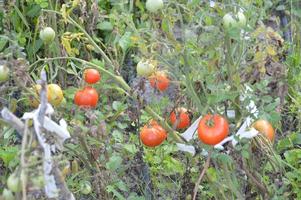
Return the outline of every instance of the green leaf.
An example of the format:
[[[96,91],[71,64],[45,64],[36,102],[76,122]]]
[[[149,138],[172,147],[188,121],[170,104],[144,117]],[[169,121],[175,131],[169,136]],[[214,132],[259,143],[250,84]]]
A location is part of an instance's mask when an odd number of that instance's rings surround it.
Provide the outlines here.
[[[122,110],[123,106],[123,104],[122,103],[118,101],[114,101],[112,105],[112,108],[116,111]]]
[[[130,153],[132,154],[136,154],[138,151],[138,150],[135,144],[124,144],[123,146],[125,150],[126,150]]]
[[[110,22],[106,21],[104,21],[102,22],[97,24],[97,29],[105,31],[112,31],[113,30],[113,26]]]
[[[0,51],[2,51],[6,44],[7,44],[8,40],[4,38],[0,38]]]
[[[286,151],[284,154],[285,158],[287,162],[294,166],[299,166],[301,163],[301,149],[294,149],[292,150]]]
[[[112,134],[113,137],[116,142],[122,143],[123,141],[123,134],[118,130],[114,130]]]
[[[217,181],[218,178],[216,169],[215,169],[212,167],[208,168],[208,169],[206,173],[207,175],[210,180],[210,181],[214,182]]]
[[[115,183],[115,186],[120,190],[126,192],[128,191],[128,187],[126,185],[123,181],[117,181],[119,182]]]
[[[5,166],[8,166],[11,161],[15,159],[18,153],[19,149],[17,147],[13,146],[11,147],[2,147],[0,150],[0,159],[4,161]]]
[[[117,155],[112,155],[114,156],[110,157],[109,162],[106,163],[106,168],[110,170],[115,171],[119,168],[120,168],[120,166],[122,163],[122,159],[121,157]]]
[[[114,196],[118,198],[117,199],[121,200],[125,200],[125,199],[121,193],[120,193],[116,190],[115,190],[113,186],[109,185],[106,189],[108,193],[113,193]]]
[[[233,101],[239,94],[239,92],[235,91],[218,91],[213,93],[209,95],[208,96],[208,100],[209,104],[217,104],[224,101],[229,100]]]
[[[275,9],[278,11],[286,10],[285,9],[285,5],[280,5]]]
[[[123,52],[127,52],[126,51],[131,45],[131,37],[132,33],[131,32],[127,32],[120,38],[118,43],[121,48],[122,48]]]

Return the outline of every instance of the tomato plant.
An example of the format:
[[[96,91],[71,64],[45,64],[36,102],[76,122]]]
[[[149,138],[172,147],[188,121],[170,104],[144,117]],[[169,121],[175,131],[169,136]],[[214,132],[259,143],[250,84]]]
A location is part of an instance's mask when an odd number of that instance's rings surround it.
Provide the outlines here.
[[[209,114],[206,114],[200,121],[198,127],[198,136],[201,141],[206,144],[211,145],[215,145],[222,141],[228,134],[229,132],[229,125],[227,120],[223,117],[217,114],[213,115]]]
[[[154,88],[158,89],[160,91],[165,91],[168,87],[170,83],[170,81],[166,74],[163,72],[159,72],[161,71],[157,72],[153,75],[149,77],[150,85]]]
[[[85,88],[76,92],[74,96],[74,103],[79,106],[84,107],[96,107],[96,106],[98,102],[98,95],[97,90],[91,87],[85,87]]]
[[[180,107],[182,108],[178,108],[171,112],[170,117],[170,121],[174,127],[177,122],[177,124],[176,128],[178,129],[182,129],[187,128],[190,124],[191,123],[190,119],[190,115],[187,110],[187,109]]]
[[[84,74],[84,78],[85,82],[89,83],[90,84],[94,84],[98,82],[101,78],[99,71],[95,69],[86,69],[83,74]]]
[[[4,65],[0,65],[0,82],[3,82],[7,80],[8,79],[10,70],[9,69],[6,65],[2,64]]]
[[[253,125],[252,126],[260,133],[264,135],[272,142],[274,141],[275,133],[274,129],[271,124],[268,121],[261,119],[256,121],[255,121]]]
[[[55,37],[55,31],[50,27],[46,27],[40,31],[40,35],[39,35],[41,40],[45,43],[49,43],[53,41]]]
[[[163,0],[147,0],[146,2],[146,6],[147,10],[151,12],[155,12],[158,11],[158,10],[163,8],[164,4],[163,5]]]

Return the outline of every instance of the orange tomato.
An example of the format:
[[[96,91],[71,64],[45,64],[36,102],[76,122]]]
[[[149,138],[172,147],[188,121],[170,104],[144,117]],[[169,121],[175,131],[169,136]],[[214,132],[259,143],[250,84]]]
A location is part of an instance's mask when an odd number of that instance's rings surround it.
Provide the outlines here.
[[[260,133],[264,135],[272,142],[274,141],[275,133],[274,129],[271,124],[267,121],[262,119],[258,120],[252,125],[259,133]]]
[[[141,142],[145,145],[149,147],[154,147],[159,145],[166,139],[167,135],[166,131],[154,120],[151,120],[150,122],[141,129],[140,136]]]
[[[191,123],[190,118],[190,116],[187,110],[188,109],[182,108],[176,108],[170,115],[170,122],[172,123],[173,127],[178,120],[178,123],[176,128],[179,129],[187,128],[190,124]]]
[[[99,71],[95,69],[86,69],[83,74],[84,74],[84,78],[85,82],[89,83],[90,84],[94,84],[98,82],[101,78]]]
[[[204,143],[210,145],[215,145],[221,142],[229,133],[229,125],[227,120],[223,117],[217,114],[213,115],[209,114],[206,114],[200,121],[198,127],[198,134],[199,140],[200,140]]]
[[[154,88],[158,89],[160,91],[164,91],[168,88],[170,81],[166,74],[163,72],[156,72],[156,73],[149,77],[150,85]]]
[[[156,121],[152,119],[148,124],[156,129],[160,132],[160,136],[161,135],[163,140],[165,140],[167,137],[167,133],[165,129]]]

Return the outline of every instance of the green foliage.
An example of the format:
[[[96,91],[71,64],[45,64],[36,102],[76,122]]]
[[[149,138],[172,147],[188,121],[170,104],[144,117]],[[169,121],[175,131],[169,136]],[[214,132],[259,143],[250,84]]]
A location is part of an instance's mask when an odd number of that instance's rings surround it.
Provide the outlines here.
[[[33,108],[27,103],[34,83],[38,81],[41,71],[45,69],[49,83],[58,83],[64,90],[65,103],[55,108],[54,120],[65,118],[72,138],[64,144],[63,154],[55,157],[68,186],[77,198],[102,199],[191,199],[196,183],[208,156],[200,153],[204,149],[212,152],[210,164],[197,188],[197,199],[300,199],[301,169],[301,155],[300,114],[301,100],[300,83],[301,79],[300,28],[300,5],[294,1],[283,3],[279,1],[246,0],[215,2],[214,6],[207,1],[164,0],[164,7],[156,13],[147,12],[145,1],[120,0],[78,1],[17,0],[4,6],[6,12],[0,13],[0,64],[7,62],[12,72],[9,81],[0,84],[0,108],[7,106],[19,116]],[[186,143],[195,147],[198,152],[194,156],[180,151],[175,144],[173,134],[179,134],[172,131],[167,119],[172,109],[181,106],[188,108],[194,120],[206,113],[219,113],[229,118],[231,135],[235,133],[251,112],[247,108],[252,101],[258,109],[258,116],[251,115],[252,119],[262,118],[271,122],[276,130],[276,139],[273,144],[267,143],[260,137],[253,139],[240,139],[238,145],[225,144],[225,151],[216,151],[195,139]],[[0,121],[0,170],[4,175],[0,184],[5,187],[6,175],[19,171],[21,152],[25,156],[29,188],[32,183],[32,178],[42,174],[42,169],[36,139],[32,134],[24,147],[12,128]],[[86,85],[83,80],[83,70],[89,67],[97,68],[101,73],[101,81],[93,86],[99,94],[99,103],[95,109],[78,108],[74,104],[74,93]],[[143,58],[158,61],[158,70],[166,70],[171,82],[171,86],[165,93],[151,89],[148,79],[136,77],[136,64]],[[140,129],[153,117],[161,123],[167,122],[164,127],[168,133],[168,138],[159,147],[149,148],[141,144],[139,137]],[[229,12],[237,12],[241,7],[247,20],[247,26],[242,29],[234,26],[228,30],[223,29],[223,16]],[[275,11],[284,12],[289,19],[292,33],[292,43],[284,41],[282,35],[286,29],[278,26]],[[39,31],[48,26],[52,27],[56,36],[51,44],[44,44],[39,37]],[[78,170],[70,172],[67,166],[74,160],[78,161]],[[93,192],[81,192],[83,183],[91,184]],[[233,111],[236,115],[231,119],[227,111]],[[126,83],[123,79],[127,73],[129,78]],[[146,108],[152,109],[153,113],[148,112]]]

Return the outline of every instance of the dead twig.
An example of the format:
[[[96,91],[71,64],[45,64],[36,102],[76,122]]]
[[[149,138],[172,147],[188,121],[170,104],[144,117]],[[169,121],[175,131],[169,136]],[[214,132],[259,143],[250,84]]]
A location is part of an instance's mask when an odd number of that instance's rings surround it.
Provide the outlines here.
[[[25,122],[25,127],[22,139],[21,156],[21,174],[26,176],[24,177],[26,178],[22,178],[22,200],[26,200],[26,186],[27,178],[26,169],[25,154],[27,141],[28,131],[28,120],[29,122],[28,118]]]
[[[210,165],[211,155],[212,152],[210,151],[208,154],[208,156],[204,165],[203,170],[202,170],[198,179],[196,183],[194,188],[193,199],[194,200],[196,199],[197,191],[198,193],[198,188],[200,184],[203,177],[208,169]]]
[[[8,110],[8,108],[4,107],[6,108],[3,108],[1,112],[1,116],[6,123],[7,123],[16,130],[17,130],[17,131],[22,137],[25,127],[24,123],[17,117],[12,113]]]

